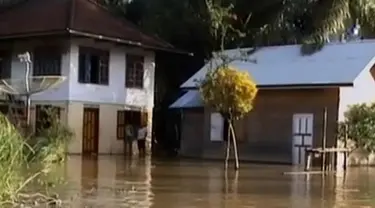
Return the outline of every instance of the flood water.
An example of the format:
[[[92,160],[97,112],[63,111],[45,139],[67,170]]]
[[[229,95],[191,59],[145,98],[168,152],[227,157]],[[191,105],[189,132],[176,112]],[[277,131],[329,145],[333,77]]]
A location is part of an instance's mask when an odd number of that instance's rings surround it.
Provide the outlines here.
[[[242,164],[240,171],[236,175],[231,168],[226,175],[221,162],[204,162],[188,160],[174,161],[166,161],[143,159],[126,160],[119,156],[103,156],[96,159],[83,159],[78,156],[68,158],[66,165],[61,167],[61,172],[67,180],[67,184],[59,190],[60,195],[64,200],[64,207],[73,207],[112,208],[116,207],[155,208],[248,208],[253,207],[266,208],[290,208],[325,207],[330,208],[375,207],[375,168],[350,168],[344,178],[343,174],[322,176],[323,175],[286,175],[282,172],[297,171],[288,166]]]

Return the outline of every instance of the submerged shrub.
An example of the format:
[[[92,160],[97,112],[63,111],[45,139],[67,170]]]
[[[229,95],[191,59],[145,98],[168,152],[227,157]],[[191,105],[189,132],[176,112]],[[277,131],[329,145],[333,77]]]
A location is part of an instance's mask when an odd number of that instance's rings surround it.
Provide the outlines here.
[[[0,113],[0,172],[0,201],[8,200],[14,197],[16,193],[20,190],[25,179],[21,174],[21,170],[25,164],[26,159],[24,153],[23,155],[23,150],[28,147],[24,140],[17,130],[13,125],[4,115]]]
[[[353,143],[354,141],[355,148],[362,148],[370,152],[375,152],[375,103],[372,104],[362,104],[354,105],[350,106],[348,110],[345,113],[345,121],[339,124],[339,137],[342,138],[344,137],[344,126],[348,127],[347,129],[348,137]]]
[[[31,185],[37,183],[44,186],[47,182],[48,187],[57,182],[56,178],[49,177],[49,171],[54,167],[52,166],[39,163],[44,162],[56,154],[60,156],[59,148],[61,148],[62,140],[70,137],[71,136],[70,132],[64,134],[60,134],[64,128],[57,123],[50,126],[54,128],[45,129],[41,135],[51,135],[51,137],[40,137],[46,139],[42,142],[38,142],[33,146],[40,148],[35,150],[25,141],[31,141],[31,139],[26,140],[20,133],[18,129],[9,121],[7,117],[0,113],[0,198],[0,208],[9,205],[13,207],[23,204],[32,204],[36,201],[46,201],[57,200],[57,199],[42,195],[37,193],[40,199],[37,199],[36,195],[31,193],[30,195],[25,193]]]
[[[32,159],[40,161],[44,163],[52,163],[64,161],[66,149],[67,145],[72,138],[73,137],[73,133],[69,127],[60,121],[59,114],[55,112],[53,108],[43,108],[42,111],[46,112],[47,118],[42,121],[41,120],[43,128],[37,129],[35,135],[31,138],[29,143],[34,151],[34,154],[30,154]]]

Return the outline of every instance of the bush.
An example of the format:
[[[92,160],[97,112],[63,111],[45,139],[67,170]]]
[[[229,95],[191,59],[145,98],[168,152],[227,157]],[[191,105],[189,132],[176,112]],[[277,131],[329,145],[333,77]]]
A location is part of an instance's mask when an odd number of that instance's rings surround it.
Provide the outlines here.
[[[4,115],[0,113],[0,171],[0,201],[9,200],[13,198],[17,192],[21,187],[21,185],[25,179],[20,172],[21,172],[26,159],[23,153],[24,148],[27,148],[27,146],[23,139],[15,127],[9,121]]]
[[[18,206],[33,204],[37,202],[42,203],[49,203],[52,201],[60,201],[55,198],[43,195],[39,193],[31,194],[25,194],[24,191],[27,191],[31,184],[37,183],[47,188],[57,182],[57,180],[49,177],[49,172],[53,167],[49,165],[45,166],[46,162],[54,162],[58,160],[62,160],[65,153],[65,143],[72,135],[69,130],[56,119],[56,117],[51,116],[51,126],[47,129],[43,129],[39,137],[44,139],[39,141],[35,140],[36,137],[27,141],[37,141],[33,146],[37,149],[33,149],[12,123],[4,115],[0,113],[0,201],[0,207],[4,207],[5,205],[9,205],[13,207]]]
[[[339,135],[342,139],[344,132],[344,125],[347,125],[348,129],[348,137],[353,143],[354,141],[355,148],[362,148],[370,152],[375,152],[375,103],[367,105],[368,104],[361,104],[350,106],[345,115],[345,121],[339,124]]]
[[[73,133],[69,127],[61,122],[57,113],[50,108],[45,108],[41,110],[44,110],[47,116],[47,119],[41,122],[44,124],[48,123],[47,128],[38,129],[35,134],[30,140],[30,144],[34,152],[31,154],[31,158],[42,162],[46,164],[51,163],[60,162],[64,161],[65,157],[66,148],[69,142],[73,138]]]

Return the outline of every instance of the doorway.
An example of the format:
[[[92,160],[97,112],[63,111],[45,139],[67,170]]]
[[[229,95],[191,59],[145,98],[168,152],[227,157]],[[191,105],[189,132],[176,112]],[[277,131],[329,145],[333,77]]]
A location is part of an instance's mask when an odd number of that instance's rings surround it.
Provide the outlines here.
[[[89,108],[85,107],[83,113],[83,122],[82,143],[82,154],[85,155],[96,155],[98,154],[99,134],[99,108]]]
[[[311,148],[313,145],[313,114],[294,114],[293,117],[293,128],[292,149],[292,164],[295,165],[305,165],[306,159],[305,152],[306,148]]]

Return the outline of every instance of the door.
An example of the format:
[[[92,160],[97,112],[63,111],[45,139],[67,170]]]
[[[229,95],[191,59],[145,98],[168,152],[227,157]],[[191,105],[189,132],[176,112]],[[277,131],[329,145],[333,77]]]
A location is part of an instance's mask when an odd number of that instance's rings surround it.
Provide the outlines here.
[[[313,114],[294,114],[293,117],[293,129],[292,150],[292,161],[293,165],[305,165],[305,152],[306,148],[311,148],[313,144]]]
[[[224,120],[220,113],[212,113],[210,118],[211,120],[210,138],[211,141],[223,141],[224,125]]]
[[[84,108],[83,117],[83,125],[82,146],[82,153],[85,155],[97,155],[98,151],[99,128],[99,109],[97,108]]]

